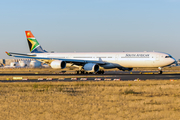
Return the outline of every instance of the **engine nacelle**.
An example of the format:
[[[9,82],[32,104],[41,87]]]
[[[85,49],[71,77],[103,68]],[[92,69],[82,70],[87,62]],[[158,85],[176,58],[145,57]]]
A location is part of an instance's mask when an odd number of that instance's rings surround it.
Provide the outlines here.
[[[28,65],[27,61],[19,61],[20,68],[21,67],[27,67]]]
[[[30,62],[30,67],[33,68],[41,67],[41,65],[42,67],[41,62],[34,60]]]
[[[66,67],[66,62],[61,60],[55,60],[51,62],[50,66],[54,69],[60,69],[58,68],[63,69]]]
[[[98,72],[99,70],[99,65],[92,63],[88,63],[84,65],[83,68],[85,71],[92,72]]]
[[[10,65],[11,67],[15,67],[19,65],[19,63],[17,62],[11,62]]]

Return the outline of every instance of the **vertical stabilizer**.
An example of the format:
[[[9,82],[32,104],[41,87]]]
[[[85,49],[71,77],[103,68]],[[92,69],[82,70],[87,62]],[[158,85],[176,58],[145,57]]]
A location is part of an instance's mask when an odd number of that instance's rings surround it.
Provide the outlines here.
[[[43,53],[48,51],[43,50],[41,46],[38,42],[34,36],[31,32],[32,31],[25,31],[25,32],[27,39],[29,47],[31,53]]]

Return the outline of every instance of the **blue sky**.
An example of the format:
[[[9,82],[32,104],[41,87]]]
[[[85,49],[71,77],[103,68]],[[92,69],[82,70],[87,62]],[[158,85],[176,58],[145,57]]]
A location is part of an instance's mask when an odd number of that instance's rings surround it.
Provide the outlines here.
[[[7,51],[25,53],[29,52],[27,41],[25,35],[25,30],[31,30],[32,32],[44,49],[48,51],[63,52],[104,52],[111,51],[109,52],[118,51],[138,52],[145,51],[156,51],[167,52],[177,59],[180,58],[179,50],[180,38],[180,6],[180,0],[31,0],[27,1],[23,0],[7,0],[0,2],[0,34],[1,36],[0,59],[6,58],[11,59],[4,53]]]

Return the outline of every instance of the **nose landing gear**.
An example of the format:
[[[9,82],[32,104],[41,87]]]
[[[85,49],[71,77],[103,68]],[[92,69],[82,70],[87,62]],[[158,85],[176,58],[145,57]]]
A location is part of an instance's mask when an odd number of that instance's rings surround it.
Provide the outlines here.
[[[159,72],[158,73],[158,74],[162,74],[163,72],[161,67],[158,67]]]
[[[158,73],[158,74],[162,74],[163,72],[161,69]]]

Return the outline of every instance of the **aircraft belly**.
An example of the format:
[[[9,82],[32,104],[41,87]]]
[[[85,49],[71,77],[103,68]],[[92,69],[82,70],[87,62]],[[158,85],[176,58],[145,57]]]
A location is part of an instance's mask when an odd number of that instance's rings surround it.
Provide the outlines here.
[[[136,67],[153,67],[153,62],[151,61],[122,61],[118,62],[118,64],[124,67],[130,67],[128,68],[133,67],[131,68]]]

